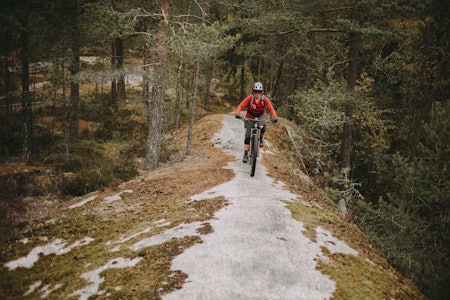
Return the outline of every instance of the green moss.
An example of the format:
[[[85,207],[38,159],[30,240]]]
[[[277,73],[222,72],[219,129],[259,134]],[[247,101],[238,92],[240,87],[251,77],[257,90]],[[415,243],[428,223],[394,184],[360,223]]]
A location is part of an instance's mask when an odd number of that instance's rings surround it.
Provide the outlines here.
[[[290,202],[286,201],[287,208],[290,210],[293,218],[303,223],[305,229],[304,234],[313,241],[316,241],[316,233],[315,231],[316,227],[320,226],[328,229],[333,227],[337,224],[341,222],[338,215],[334,213],[327,210],[324,210],[318,207],[310,206],[306,206],[305,204],[298,202]]]
[[[415,299],[416,295],[411,291],[405,290],[405,285],[398,283],[402,280],[391,270],[387,270],[356,256],[337,253],[330,255],[331,261],[330,263],[319,262],[319,269],[337,282],[336,290],[333,295],[333,299]]]

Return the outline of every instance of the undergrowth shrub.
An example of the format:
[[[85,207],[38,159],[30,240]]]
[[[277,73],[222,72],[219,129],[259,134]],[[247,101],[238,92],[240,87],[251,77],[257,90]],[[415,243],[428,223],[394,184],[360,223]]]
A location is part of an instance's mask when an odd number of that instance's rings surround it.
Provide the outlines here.
[[[112,174],[114,179],[119,179],[123,181],[125,181],[129,180],[138,175],[138,172],[134,163],[133,163],[129,160],[125,160],[120,163],[114,166],[113,167]]]
[[[96,190],[101,190],[111,182],[111,177],[106,174],[102,174],[102,172],[98,170],[92,169],[83,169],[79,173],[63,178],[60,184],[60,189],[63,194],[68,195],[77,196],[81,196]]]
[[[26,225],[27,220],[24,216],[29,209],[27,198],[43,196],[58,193],[57,181],[52,173],[36,169],[29,171],[22,171],[18,170],[14,173],[4,174],[0,175],[0,241],[9,238],[18,229]]]
[[[96,168],[84,169],[75,174],[73,174],[63,178],[60,184],[60,190],[64,195],[81,196],[96,190],[102,190],[119,182],[126,181],[131,179],[138,174],[136,167],[130,160],[126,159],[117,163],[107,159],[103,159]]]
[[[21,126],[22,124],[19,115],[13,114],[7,122],[3,121],[0,127],[0,161],[6,160],[9,156],[13,156],[21,153],[23,145],[23,138],[21,132]]]

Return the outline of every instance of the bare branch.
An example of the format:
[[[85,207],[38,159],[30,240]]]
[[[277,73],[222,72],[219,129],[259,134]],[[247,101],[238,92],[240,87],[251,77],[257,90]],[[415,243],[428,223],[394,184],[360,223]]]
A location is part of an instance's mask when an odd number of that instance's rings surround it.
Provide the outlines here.
[[[318,32],[343,32],[345,31],[333,28],[313,28],[315,29],[311,29],[306,31],[307,33]]]
[[[203,21],[206,24],[210,24],[212,23],[206,20],[202,18],[204,17],[202,17],[190,14],[186,14],[184,15],[177,15],[172,17],[177,18],[191,18]]]
[[[206,13],[202,7],[198,2],[199,1],[195,0],[194,1],[197,5],[201,11],[202,15],[202,21],[205,22],[206,22]]]
[[[350,59],[345,59],[345,60],[338,62],[334,63],[331,67],[332,70],[335,66],[341,65],[347,63],[348,63],[352,60]]]
[[[318,12],[333,12],[345,10],[349,10],[355,7],[353,6],[344,6],[340,7],[332,8],[321,10]]]

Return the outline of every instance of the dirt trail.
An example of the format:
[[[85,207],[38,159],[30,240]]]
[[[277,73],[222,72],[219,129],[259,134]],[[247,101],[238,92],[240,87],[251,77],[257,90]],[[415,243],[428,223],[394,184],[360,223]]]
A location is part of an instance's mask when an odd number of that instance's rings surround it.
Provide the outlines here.
[[[223,127],[214,138],[215,145],[237,158],[227,166],[236,172],[236,177],[230,181],[190,198],[190,202],[222,196],[229,201],[229,205],[219,211],[210,223],[215,232],[202,237],[203,242],[188,249],[173,260],[172,270],[180,270],[189,276],[181,289],[167,295],[165,299],[323,299],[330,298],[335,289],[335,283],[327,276],[316,270],[316,259],[327,259],[322,255],[321,246],[325,246],[332,252],[357,254],[357,252],[336,239],[328,232],[319,228],[317,243],[302,235],[303,224],[291,218],[290,212],[283,201],[302,201],[298,196],[283,189],[283,184],[267,176],[265,168],[259,159],[255,176],[249,177],[249,165],[241,162],[243,135],[243,123],[231,116],[225,116],[223,123]],[[265,148],[270,152],[270,140]]]

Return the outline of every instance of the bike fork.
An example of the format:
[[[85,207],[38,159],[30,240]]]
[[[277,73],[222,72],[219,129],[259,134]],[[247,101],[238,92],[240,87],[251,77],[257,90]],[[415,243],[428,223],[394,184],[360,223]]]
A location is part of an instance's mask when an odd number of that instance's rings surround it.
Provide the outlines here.
[[[249,153],[256,153],[257,158],[259,155],[259,142],[260,138],[258,133],[254,133],[253,135],[252,133],[252,138],[250,142],[250,143]]]

